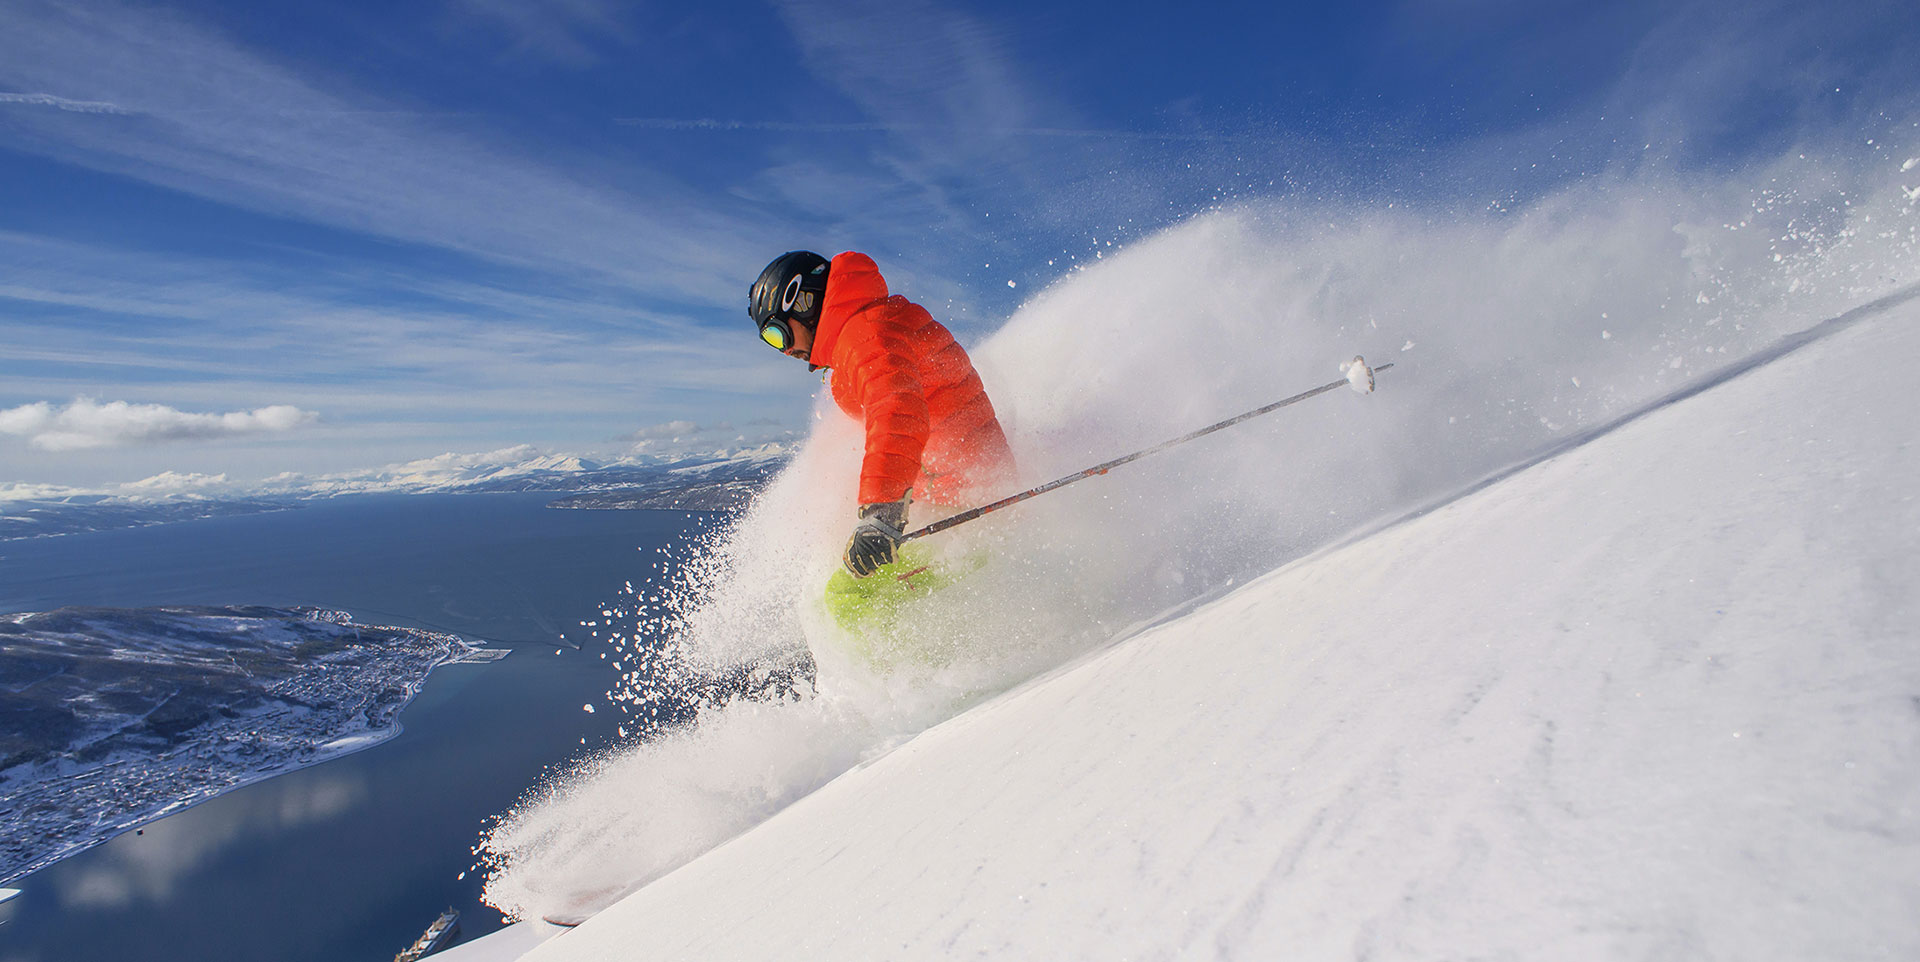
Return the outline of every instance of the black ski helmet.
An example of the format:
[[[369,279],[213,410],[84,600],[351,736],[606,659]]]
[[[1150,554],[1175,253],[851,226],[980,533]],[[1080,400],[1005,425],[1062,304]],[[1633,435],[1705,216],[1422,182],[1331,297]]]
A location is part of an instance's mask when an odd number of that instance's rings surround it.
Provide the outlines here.
[[[757,327],[764,328],[774,323],[798,321],[810,325],[817,322],[831,262],[819,254],[808,251],[792,251],[774,259],[763,271],[751,287],[748,312]]]

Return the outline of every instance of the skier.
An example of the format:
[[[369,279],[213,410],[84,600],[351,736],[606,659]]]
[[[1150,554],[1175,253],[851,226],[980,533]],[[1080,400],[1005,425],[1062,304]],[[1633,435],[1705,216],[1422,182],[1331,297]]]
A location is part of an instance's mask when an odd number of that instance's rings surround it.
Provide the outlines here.
[[[1011,449],[981,381],[963,348],[923,307],[890,292],[874,261],[862,253],[844,252],[830,260],[810,251],[793,251],[772,260],[750,288],[749,313],[765,343],[809,364],[809,370],[831,369],[831,394],[841,409],[864,425],[865,445],[858,490],[859,514],[844,553],[845,569],[863,580],[898,561],[911,500],[955,508],[1014,475]]]

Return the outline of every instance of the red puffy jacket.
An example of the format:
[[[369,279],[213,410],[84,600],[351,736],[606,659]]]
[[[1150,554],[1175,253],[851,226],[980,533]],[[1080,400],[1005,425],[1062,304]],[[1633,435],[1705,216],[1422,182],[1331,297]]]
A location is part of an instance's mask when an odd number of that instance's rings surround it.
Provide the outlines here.
[[[861,253],[847,251],[833,258],[810,356],[811,363],[832,369],[831,392],[839,407],[864,425],[866,440],[858,497],[862,504],[899,500],[911,488],[916,499],[952,506],[1012,477],[1012,453],[982,383],[966,354],[945,327],[935,321],[925,309],[900,296],[891,296],[873,260]]]

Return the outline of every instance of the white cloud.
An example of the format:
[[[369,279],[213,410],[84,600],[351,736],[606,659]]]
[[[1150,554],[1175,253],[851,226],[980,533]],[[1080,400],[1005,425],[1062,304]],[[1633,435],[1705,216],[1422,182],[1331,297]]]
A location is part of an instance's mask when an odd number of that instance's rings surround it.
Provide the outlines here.
[[[142,443],[207,439],[289,431],[318,420],[318,414],[289,405],[273,405],[249,411],[218,413],[187,413],[161,404],[135,404],[122,401],[103,403],[82,396],[63,408],[42,401],[0,411],[0,433],[29,437],[32,446],[46,451],[64,451]]]
[[[11,501],[24,501],[62,498],[89,495],[96,495],[104,493],[98,490],[65,485],[24,482],[10,482],[0,481],[0,504]]]
[[[22,435],[34,433],[53,420],[53,406],[45,402],[40,402],[0,411],[0,433]]]

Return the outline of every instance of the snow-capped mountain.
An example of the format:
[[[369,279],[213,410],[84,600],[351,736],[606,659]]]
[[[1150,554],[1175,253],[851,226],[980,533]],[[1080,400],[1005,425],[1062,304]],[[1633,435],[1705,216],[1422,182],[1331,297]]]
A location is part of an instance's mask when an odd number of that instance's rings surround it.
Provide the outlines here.
[[[564,507],[681,507],[691,510],[725,509],[740,506],[792,455],[790,447],[776,442],[723,448],[704,454],[667,456],[635,455],[598,459],[522,445],[483,453],[452,453],[358,471],[321,475],[281,474],[259,482],[230,481],[224,476],[166,474],[109,489],[93,490],[22,485],[0,490],[0,541],[288,508],[305,499],[372,494],[481,493],[536,491],[598,495],[567,502]]]
[[[573,454],[544,452],[530,444],[483,453],[452,453],[361,471],[316,476],[284,475],[269,479],[260,486],[260,492],[304,497],[321,497],[345,494],[528,491],[541,490],[566,491],[601,489],[652,481],[664,472],[695,470],[708,475],[730,471],[750,471],[778,464],[790,450],[777,443],[722,450],[711,453],[667,457],[635,455],[596,460]]]

